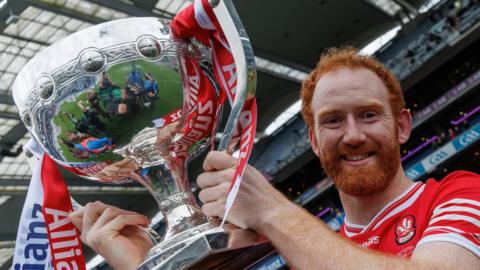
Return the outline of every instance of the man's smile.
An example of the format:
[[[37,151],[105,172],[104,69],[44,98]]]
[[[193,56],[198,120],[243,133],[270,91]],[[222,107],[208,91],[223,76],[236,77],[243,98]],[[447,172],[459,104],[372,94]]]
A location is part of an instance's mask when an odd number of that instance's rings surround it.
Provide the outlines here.
[[[358,166],[364,165],[374,158],[375,152],[371,151],[369,152],[359,154],[355,154],[341,155],[340,158],[341,160],[349,165]]]

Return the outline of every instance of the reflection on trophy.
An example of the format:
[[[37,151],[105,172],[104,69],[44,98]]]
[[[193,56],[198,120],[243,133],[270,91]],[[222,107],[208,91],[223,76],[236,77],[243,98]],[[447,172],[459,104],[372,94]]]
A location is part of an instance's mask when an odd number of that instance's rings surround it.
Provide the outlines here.
[[[192,267],[196,269],[209,268],[227,261],[240,254],[248,247],[257,244],[258,237],[250,231],[238,229],[230,231],[212,227],[200,209],[190,189],[187,174],[188,163],[211,146],[216,133],[222,105],[219,101],[218,87],[211,71],[212,61],[211,51],[197,42],[186,42],[172,39],[168,21],[156,18],[130,18],[105,23],[80,31],[52,45],[33,58],[20,72],[14,84],[14,97],[23,121],[33,136],[57,163],[78,175],[90,180],[111,183],[121,183],[134,180],[145,186],[154,197],[164,217],[166,232],[161,242],[152,248],[140,269],[179,269]],[[254,70],[243,67],[236,68],[250,74],[243,85],[239,82],[237,93],[240,102],[234,103],[225,134],[231,135],[232,127],[248,94],[253,96],[255,81]],[[188,61],[195,61],[202,67],[193,74],[185,68]],[[209,87],[198,89],[200,73],[211,79],[202,83]],[[227,6],[221,3],[226,15],[233,6],[227,2]],[[224,149],[233,145],[223,141]],[[209,261],[202,267],[201,260]]]

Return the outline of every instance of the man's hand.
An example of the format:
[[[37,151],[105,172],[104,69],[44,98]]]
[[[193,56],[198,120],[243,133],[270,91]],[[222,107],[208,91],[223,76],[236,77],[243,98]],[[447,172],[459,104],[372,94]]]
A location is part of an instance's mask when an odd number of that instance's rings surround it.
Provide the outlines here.
[[[284,203],[291,204],[286,198],[272,186],[268,182],[255,168],[247,165],[239,191],[233,206],[227,218],[228,221],[242,228],[250,228],[261,232],[260,228],[263,221],[268,218],[269,212],[274,209],[278,209]],[[199,194],[199,198],[203,203],[202,210],[208,217],[223,217],[225,209],[225,205],[231,180],[234,174],[236,164],[237,160],[231,156],[223,152],[212,151],[207,156],[203,165],[204,173],[200,174],[196,181],[202,190]]]
[[[100,171],[96,173],[96,177],[102,182],[107,182],[118,181],[123,180],[127,178],[133,178],[136,180],[135,176],[136,172],[139,168],[138,164],[134,160],[129,158],[124,159],[116,162],[107,166]]]
[[[103,257],[115,269],[124,269],[129,270],[134,269],[140,265],[144,260],[146,253],[151,248],[152,243],[144,228],[148,226],[150,221],[147,217],[134,212],[128,211],[109,205],[98,202],[90,203],[81,209],[71,213],[69,217],[76,228],[81,231],[81,237],[82,241]]]

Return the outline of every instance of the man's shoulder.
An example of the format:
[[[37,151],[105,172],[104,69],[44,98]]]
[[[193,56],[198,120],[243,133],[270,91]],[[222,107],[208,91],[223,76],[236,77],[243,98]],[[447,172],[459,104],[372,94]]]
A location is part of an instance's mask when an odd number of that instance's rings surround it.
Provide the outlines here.
[[[429,206],[435,208],[446,203],[459,203],[475,201],[475,204],[480,204],[480,175],[473,172],[465,171],[456,171],[449,174],[442,179],[438,181],[430,179],[426,182],[424,195],[422,201],[428,203]]]
[[[460,171],[455,171],[449,174],[440,180],[430,179],[427,182],[427,187],[434,189],[436,194],[441,193],[446,193],[464,191],[476,192],[480,192],[480,175],[470,171],[458,170]]]
[[[425,200],[426,210],[427,210],[425,227],[422,233],[421,240],[418,242],[417,247],[430,242],[448,242],[456,244],[465,248],[476,254],[480,254],[480,243],[478,237],[480,220],[478,214],[480,210],[480,176],[476,173],[465,171],[456,171],[451,173],[438,182],[431,180],[427,181],[427,192],[428,196]]]
[[[468,181],[480,181],[480,175],[473,172],[463,170],[459,170],[451,173],[444,177],[441,182],[446,181],[453,181],[457,180]]]

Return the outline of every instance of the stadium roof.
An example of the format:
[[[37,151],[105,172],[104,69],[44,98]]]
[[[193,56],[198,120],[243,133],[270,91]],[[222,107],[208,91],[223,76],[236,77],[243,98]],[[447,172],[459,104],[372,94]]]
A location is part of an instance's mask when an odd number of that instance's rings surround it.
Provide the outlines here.
[[[294,5],[277,1],[239,1],[235,3],[251,38],[256,53],[259,70],[265,73],[260,75],[270,79],[259,80],[259,102],[263,101],[260,93],[272,91],[286,91],[288,98],[272,106],[263,106],[259,103],[260,117],[264,114],[269,116],[259,120],[260,133],[282,112],[294,103],[298,90],[296,85],[313,65],[324,48],[345,43],[362,46],[399,23],[393,17],[392,11],[386,12],[376,6],[375,1],[361,1],[321,1],[314,3],[307,1],[296,1]],[[30,171],[22,155],[15,157],[8,157],[8,152],[16,153],[29,137],[18,118],[11,96],[11,86],[16,75],[22,66],[41,49],[70,34],[94,24],[130,16],[161,16],[169,18],[188,5],[191,1],[166,0],[136,1],[37,0],[33,1],[5,1],[1,1],[0,48],[0,146],[1,151],[0,178],[29,178]],[[292,10],[301,10],[302,16]],[[263,89],[262,81],[267,85]],[[343,9],[347,5],[352,8]]]

